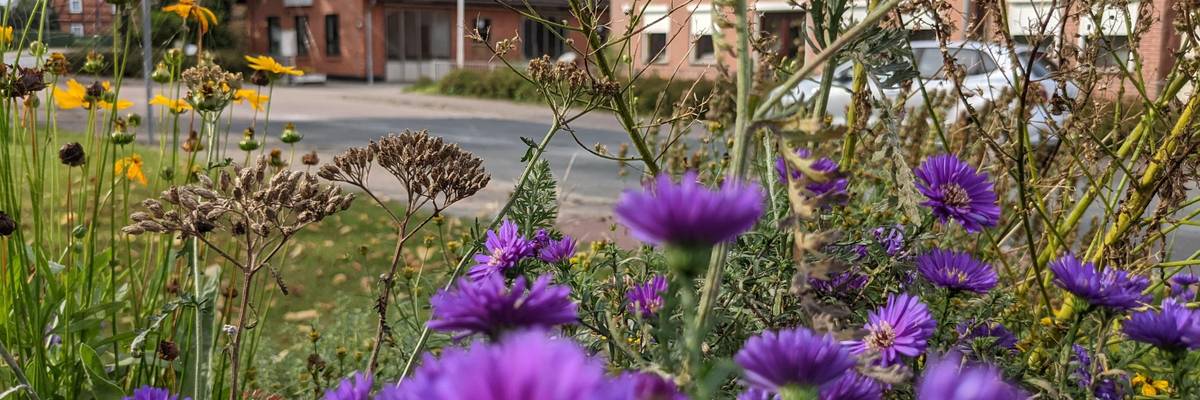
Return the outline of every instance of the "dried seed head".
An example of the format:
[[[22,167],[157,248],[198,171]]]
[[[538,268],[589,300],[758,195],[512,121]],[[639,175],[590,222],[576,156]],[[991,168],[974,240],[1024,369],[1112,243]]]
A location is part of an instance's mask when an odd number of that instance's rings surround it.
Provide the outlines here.
[[[372,165],[375,153],[372,149],[361,147],[351,147],[335,157],[332,163],[322,166],[318,172],[318,176],[327,180],[347,183],[358,186],[364,186]]]
[[[400,134],[392,134],[372,143],[371,147],[380,166],[389,172],[403,183],[410,197],[422,197],[430,200],[436,209],[440,209],[474,194],[484,187],[491,178],[484,170],[481,159],[463,150],[457,145],[444,142],[441,138],[431,136],[425,131],[406,131]]]
[[[77,142],[72,142],[63,145],[59,150],[58,154],[61,163],[70,167],[82,166],[86,161],[86,156],[82,145]]]

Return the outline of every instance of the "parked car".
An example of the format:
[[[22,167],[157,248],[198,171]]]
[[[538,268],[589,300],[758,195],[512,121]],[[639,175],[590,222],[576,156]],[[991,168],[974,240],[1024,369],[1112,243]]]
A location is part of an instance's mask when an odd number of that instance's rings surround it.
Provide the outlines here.
[[[962,92],[968,95],[967,102],[978,111],[1016,87],[1015,71],[1023,71],[1029,64],[1030,89],[1042,99],[1047,100],[1060,90],[1057,66],[1031,47],[1019,46],[1014,48],[1020,66],[1014,65],[1008,49],[998,44],[973,41],[957,41],[948,43],[949,52],[966,75],[962,82]],[[911,45],[916,64],[916,69],[927,94],[937,99],[936,93],[948,93],[957,98],[954,82],[946,77],[943,56],[937,41],[912,41]],[[826,110],[834,124],[843,124],[852,97],[853,63],[847,62],[836,67]],[[1036,142],[1051,129],[1052,124],[1060,127],[1068,116],[1067,111],[1055,112],[1048,101],[1040,101],[1031,105],[1029,127],[1031,138]],[[819,76],[802,81],[780,101],[785,106],[813,98],[818,92],[821,85]],[[898,86],[879,88],[874,80],[869,80],[871,94],[877,96],[881,93],[891,102],[906,93]],[[924,109],[925,98],[919,89],[913,87],[905,101],[905,108],[911,110]],[[958,101],[947,111],[944,123],[950,124],[965,116],[966,110],[962,101]],[[1079,87],[1074,83],[1066,80],[1061,96],[1072,100],[1079,94]],[[878,118],[878,112],[872,118]]]

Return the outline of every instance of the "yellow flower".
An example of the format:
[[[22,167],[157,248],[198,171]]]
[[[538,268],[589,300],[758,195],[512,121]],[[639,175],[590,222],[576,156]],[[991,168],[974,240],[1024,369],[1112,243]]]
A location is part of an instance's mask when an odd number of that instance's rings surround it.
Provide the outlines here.
[[[143,161],[140,155],[136,154],[117,160],[114,167],[116,176],[123,174],[129,180],[138,182],[143,185],[147,185],[147,180],[142,170]]]
[[[238,89],[235,93],[234,98],[239,104],[248,102],[255,110],[262,111],[264,106],[269,99],[269,96],[259,94],[256,90],[250,89]]]
[[[149,104],[154,105],[166,106],[172,113],[179,114],[192,109],[191,105],[181,99],[170,99],[158,93],[153,99],[149,101]]]
[[[93,103],[93,99],[89,99],[87,95],[87,88],[73,79],[67,82],[67,89],[64,90],[56,86],[53,91],[56,105],[63,109],[73,109],[77,108],[92,109]],[[118,100],[116,105],[119,110],[131,107],[133,103],[127,100]],[[112,104],[103,100],[98,100],[95,104],[101,109],[112,109]],[[106,92],[112,88],[108,81],[101,83]]]
[[[215,25],[217,22],[217,18],[211,10],[197,4],[197,0],[179,0],[177,4],[164,7],[161,11],[174,13],[185,20],[192,19],[196,20],[201,34],[208,31],[210,24]]]
[[[301,76],[305,73],[295,67],[285,66],[276,61],[273,57],[264,55],[255,57],[245,56],[250,68],[255,70],[273,73],[274,74],[286,74],[296,76]]]
[[[1155,380],[1140,373],[1137,373],[1131,380],[1131,385],[1140,387],[1141,394],[1145,396],[1157,396],[1160,392],[1167,395],[1170,391],[1170,386],[1168,381],[1164,380]]]
[[[0,28],[0,44],[7,44],[12,42],[14,38],[14,28],[11,26],[4,26]]]

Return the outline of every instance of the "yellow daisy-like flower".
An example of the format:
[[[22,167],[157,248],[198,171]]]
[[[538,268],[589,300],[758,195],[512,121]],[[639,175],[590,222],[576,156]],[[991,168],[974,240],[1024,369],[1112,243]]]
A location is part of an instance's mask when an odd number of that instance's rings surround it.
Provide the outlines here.
[[[234,101],[238,102],[239,104],[248,102],[255,110],[262,111],[269,98],[269,96],[259,94],[256,90],[250,89],[239,89],[235,92]]]
[[[114,167],[116,176],[123,174],[128,180],[138,182],[145,186],[148,182],[142,170],[143,161],[140,155],[135,153],[128,157],[117,160]]]
[[[192,109],[191,105],[182,99],[170,99],[160,94],[159,94],[149,101],[149,104],[167,107],[172,113],[179,114]]]
[[[246,55],[245,58],[251,69],[276,74],[284,74],[296,76],[301,76],[305,73],[295,67],[285,66],[276,61],[273,57],[265,55],[254,57]]]
[[[97,106],[101,109],[111,109],[113,105],[107,101],[99,100],[93,104],[93,99],[89,99],[87,95],[87,88],[75,80],[72,79],[66,82],[67,86],[65,90],[56,86],[53,90],[56,105],[60,108],[65,109],[73,109],[77,108],[92,109],[93,105]],[[116,102],[116,108],[120,110],[134,106],[131,101],[121,99]],[[111,89],[111,84],[106,81],[101,83],[107,93]]]
[[[201,33],[208,32],[210,25],[217,25],[217,18],[211,10],[197,4],[197,0],[179,0],[178,4],[163,7],[162,11],[174,13],[186,21],[190,19],[196,20]]]
[[[1140,386],[1140,391],[1143,396],[1156,396],[1160,394],[1168,394],[1170,391],[1170,385],[1168,381],[1164,380],[1155,380],[1138,372],[1131,380],[1131,386]]]
[[[14,38],[14,28],[11,26],[4,26],[0,28],[0,44],[8,44],[12,42]]]

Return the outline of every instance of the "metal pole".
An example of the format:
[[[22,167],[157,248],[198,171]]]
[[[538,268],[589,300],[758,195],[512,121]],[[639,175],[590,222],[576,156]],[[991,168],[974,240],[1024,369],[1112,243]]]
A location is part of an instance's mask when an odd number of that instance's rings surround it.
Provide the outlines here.
[[[457,31],[455,36],[456,38],[456,64],[459,69],[464,68],[465,58],[464,46],[465,24],[465,0],[457,0]]]
[[[368,85],[374,85],[374,60],[373,31],[373,8],[375,5],[375,0],[370,0],[367,5],[365,15],[365,30],[366,36],[365,40],[366,48],[366,77]]]
[[[153,108],[149,101],[152,97],[152,87],[154,83],[151,78],[152,62],[153,53],[152,48],[152,27],[150,15],[150,0],[141,0],[142,35],[143,59],[143,78],[145,87],[146,101],[146,116],[142,119],[146,122],[148,138],[153,143],[155,131]]]

